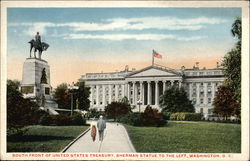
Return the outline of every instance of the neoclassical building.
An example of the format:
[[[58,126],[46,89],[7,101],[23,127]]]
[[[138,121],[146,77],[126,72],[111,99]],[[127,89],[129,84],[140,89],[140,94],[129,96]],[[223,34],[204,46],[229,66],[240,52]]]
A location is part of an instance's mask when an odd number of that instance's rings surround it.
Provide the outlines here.
[[[198,113],[203,113],[205,117],[207,117],[212,114],[212,105],[215,94],[219,85],[223,83],[224,77],[223,72],[221,68],[207,69],[203,68],[195,67],[191,69],[186,69],[183,67],[180,69],[172,69],[165,67],[156,65],[152,65],[147,67],[140,70],[129,70],[127,65],[124,71],[107,73],[88,73],[80,78],[80,81],[85,81],[86,85],[90,87],[91,92],[90,97],[91,105],[90,103],[91,108],[96,108],[99,110],[104,110],[105,106],[113,101],[120,101],[125,95],[129,100],[129,101],[135,108],[135,110],[139,110],[143,111],[148,104],[155,108],[159,108],[159,99],[165,90],[171,86],[183,87],[187,93],[189,98],[195,106],[195,111]]]

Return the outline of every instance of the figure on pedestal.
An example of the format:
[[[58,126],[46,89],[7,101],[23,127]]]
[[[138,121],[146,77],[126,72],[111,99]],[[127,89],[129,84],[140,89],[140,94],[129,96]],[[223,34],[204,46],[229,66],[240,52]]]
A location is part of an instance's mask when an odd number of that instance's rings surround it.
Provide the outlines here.
[[[39,83],[47,84],[47,78],[45,68],[43,68],[41,79],[41,82]]]
[[[35,40],[33,39],[27,43],[30,43],[30,58],[31,56],[31,52],[34,47],[34,58],[36,58],[36,53],[38,50],[39,55],[39,59],[41,59],[42,52],[47,50],[47,49],[49,46],[50,45],[44,42],[41,42],[41,35],[40,37],[39,33],[38,31],[35,37]]]

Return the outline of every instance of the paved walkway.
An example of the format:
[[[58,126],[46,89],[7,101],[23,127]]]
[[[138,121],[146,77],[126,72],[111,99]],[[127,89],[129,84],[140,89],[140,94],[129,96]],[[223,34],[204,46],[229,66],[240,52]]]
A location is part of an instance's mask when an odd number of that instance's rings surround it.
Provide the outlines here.
[[[69,147],[65,153],[84,152],[108,152],[117,153],[122,152],[127,153],[131,153],[135,152],[134,148],[123,125],[115,123],[106,123],[106,128],[104,132],[104,137],[103,142],[99,141],[99,136],[97,131],[97,133],[96,140],[94,141],[92,140],[91,135],[91,130],[90,130],[78,140],[73,144]]]

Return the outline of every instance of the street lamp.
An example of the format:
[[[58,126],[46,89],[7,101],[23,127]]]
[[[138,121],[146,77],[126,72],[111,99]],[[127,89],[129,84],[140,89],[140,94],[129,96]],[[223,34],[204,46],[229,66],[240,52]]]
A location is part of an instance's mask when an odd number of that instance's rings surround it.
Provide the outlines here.
[[[80,87],[76,86],[73,85],[69,87],[69,91],[71,94],[71,117],[73,114],[73,96],[74,94],[78,89]]]
[[[142,105],[142,101],[140,99],[137,103],[139,106],[139,113],[140,111],[140,105]]]

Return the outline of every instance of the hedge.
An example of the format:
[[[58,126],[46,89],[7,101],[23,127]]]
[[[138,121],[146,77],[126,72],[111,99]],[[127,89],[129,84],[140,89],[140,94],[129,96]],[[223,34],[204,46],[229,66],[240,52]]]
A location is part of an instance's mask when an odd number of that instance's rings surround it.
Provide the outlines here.
[[[185,121],[200,121],[201,119],[201,114],[199,113],[190,113],[181,112],[177,113],[174,113],[170,115],[170,120]]]

